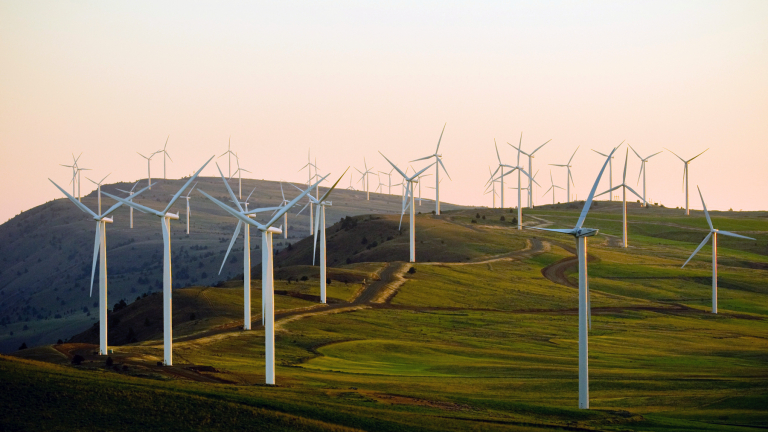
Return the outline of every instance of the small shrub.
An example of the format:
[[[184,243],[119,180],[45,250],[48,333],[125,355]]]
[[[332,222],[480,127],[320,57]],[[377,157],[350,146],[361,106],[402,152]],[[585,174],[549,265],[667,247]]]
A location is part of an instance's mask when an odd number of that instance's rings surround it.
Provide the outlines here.
[[[471,223],[475,223],[476,225],[477,221],[476,219],[472,219],[471,222]]]
[[[415,267],[410,267],[410,269],[408,271],[409,274],[415,274],[416,272],[416,271]]]
[[[327,285],[330,285],[331,283],[331,279],[329,278],[328,277],[326,281]]]
[[[309,278],[305,275],[303,276],[302,276],[300,280],[303,281],[307,281],[308,279]]]
[[[20,347],[19,346],[18,350],[23,350],[28,348],[26,343],[24,343],[26,342],[22,343]]]
[[[85,360],[80,354],[74,356],[71,362],[74,365],[79,365]]]
[[[111,367],[112,366],[114,362],[112,358],[109,356],[108,356],[105,362],[105,363],[107,367]]]
[[[63,344],[63,343],[62,339],[58,339],[57,341],[57,345],[59,345]]]
[[[479,219],[480,217],[479,213],[476,213],[476,218]]]
[[[361,241],[361,244],[367,244],[368,242],[368,241],[367,237],[364,236]]]
[[[500,221],[503,221],[501,222],[505,221],[505,217],[503,215],[500,217]]]
[[[485,214],[484,216],[483,214],[482,219],[485,220],[486,218]]]

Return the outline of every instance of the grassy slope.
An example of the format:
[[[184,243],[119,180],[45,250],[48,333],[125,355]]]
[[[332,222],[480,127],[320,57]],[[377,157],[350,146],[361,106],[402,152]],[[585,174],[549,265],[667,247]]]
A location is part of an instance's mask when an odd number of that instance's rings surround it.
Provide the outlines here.
[[[240,332],[228,337],[175,343],[180,364],[214,365],[219,376],[240,385],[199,384],[175,380],[167,382],[132,378],[111,372],[56,369],[55,375],[71,383],[58,393],[70,396],[92,379],[111,381],[117,390],[142,388],[141,398],[161,404],[159,389],[180,394],[179,409],[212,410],[222,402],[230,416],[240,419],[237,409],[263,408],[321,422],[370,430],[504,430],[546,428],[592,428],[606,430],[745,430],[768,423],[768,339],[768,302],[764,269],[750,267],[744,253],[721,247],[721,267],[720,315],[709,314],[708,256],[694,260],[693,268],[678,268],[695,245],[678,241],[660,246],[656,237],[630,238],[633,247],[625,251],[606,246],[602,234],[590,240],[590,252],[598,259],[589,264],[594,315],[590,339],[590,369],[591,411],[577,410],[577,359],[576,290],[543,279],[541,268],[569,255],[560,246],[528,260],[464,265],[415,265],[416,270],[392,301],[393,306],[305,318],[285,324],[276,337],[279,388],[249,386],[263,381],[263,331]],[[567,238],[532,232],[517,233],[498,221],[499,211],[486,210],[488,227],[465,228],[474,214],[454,215],[458,231],[511,243],[507,248],[483,250],[468,246],[476,261],[518,248],[525,237],[535,235],[571,246]],[[34,385],[14,389],[18,394],[45,401],[37,389],[49,384],[34,380],[50,374],[49,366],[1,362],[0,374]],[[575,218],[575,213],[555,212],[545,208],[533,213],[564,226]],[[149,401],[138,407],[163,425],[176,417],[148,408]],[[311,281],[301,284],[282,282],[278,289],[314,290]],[[376,265],[354,264],[355,274],[375,271]],[[120,349],[136,352],[151,352],[151,347],[140,344]],[[68,415],[65,407],[57,402],[50,408],[54,415]],[[89,402],[108,414],[112,403]],[[224,305],[227,287],[214,292]],[[755,226],[758,238],[765,238],[766,226]],[[286,274],[297,275],[306,270],[285,267]],[[57,358],[55,353],[37,353],[40,358]],[[17,402],[12,398],[3,402],[16,410]],[[610,213],[595,213],[601,219],[615,217]],[[233,321],[241,310],[231,305]],[[186,402],[188,394],[201,398]]]

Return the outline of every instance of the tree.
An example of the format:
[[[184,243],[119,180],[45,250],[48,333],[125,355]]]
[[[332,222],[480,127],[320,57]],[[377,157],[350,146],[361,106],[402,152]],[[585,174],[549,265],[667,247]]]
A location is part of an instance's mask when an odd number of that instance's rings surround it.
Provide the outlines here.
[[[503,215],[500,217],[500,221],[505,221],[505,217]]]
[[[109,356],[108,356],[105,362],[105,363],[107,367],[111,367],[112,366],[114,362],[112,358]]]
[[[416,272],[416,271],[415,267],[410,267],[410,269],[408,271],[409,274],[415,274]]]
[[[63,343],[62,339],[58,339],[57,341],[57,345],[59,345],[63,344]]]
[[[26,342],[22,343],[20,347],[19,346],[18,350],[23,350],[28,348],[26,343],[24,343]]]
[[[74,365],[79,365],[85,360],[80,354],[74,356],[71,362]]]

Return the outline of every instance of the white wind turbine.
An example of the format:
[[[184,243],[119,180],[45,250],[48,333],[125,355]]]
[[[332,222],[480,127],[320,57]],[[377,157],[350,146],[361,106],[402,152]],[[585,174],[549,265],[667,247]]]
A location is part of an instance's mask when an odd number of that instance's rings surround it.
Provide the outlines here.
[[[609,162],[609,189],[613,190],[613,185],[612,181],[613,177],[612,172],[612,161],[613,157],[612,157]],[[592,151],[604,157],[607,157],[607,155],[603,153],[596,150],[592,149]],[[613,195],[609,195],[609,201],[613,201]],[[617,149],[625,142],[623,141],[615,148]]]
[[[522,191],[521,174],[524,174],[530,179],[528,180],[538,185],[534,178],[520,166],[520,152],[522,136],[521,132],[519,147],[514,146],[509,143],[507,144],[518,150],[517,157],[517,166],[513,167],[510,173],[517,170],[518,174],[518,189],[518,203],[517,207],[518,213],[517,222],[518,230],[522,230]]]
[[[327,284],[327,272],[326,267],[327,261],[326,257],[327,253],[326,240],[325,213],[325,207],[332,205],[332,202],[326,200],[339,182],[349,169],[349,166],[331,188],[319,199],[313,197],[309,194],[310,201],[316,205],[318,210],[315,220],[314,233],[313,260],[313,266],[317,252],[317,247],[318,235],[320,240],[320,255],[319,259],[320,275],[320,302],[326,304]]]
[[[647,207],[646,194],[646,175],[645,177],[646,169],[646,164],[648,160],[652,157],[661,153],[662,151],[652,154],[646,158],[642,158],[629,144],[629,146],[641,161],[641,167],[640,172],[638,178],[638,184],[640,179],[641,175],[643,179],[643,189],[642,198],[644,207]]]
[[[434,154],[411,161],[411,162],[425,160],[435,157],[435,165],[436,169],[435,173],[436,177],[435,190],[435,215],[441,215],[440,208],[439,189],[440,179],[439,177],[440,167],[444,170],[449,179],[452,180],[445,167],[442,161],[442,155],[438,153],[441,142],[442,137],[445,129],[446,123],[440,135],[437,145],[436,150]]]
[[[686,160],[682,158],[678,155],[671,151],[672,150],[666,149],[674,155],[680,159],[684,164],[684,177],[685,199],[685,203],[686,215],[689,215],[689,194],[688,189],[689,191],[688,182],[688,166],[691,161],[695,159],[708,150],[707,149],[699,154],[690,159]]]
[[[288,212],[284,212],[284,226],[283,233],[284,239],[288,239]],[[282,199],[280,206],[286,206],[289,201],[286,199],[284,194],[282,182],[280,184]]]
[[[126,193],[130,196],[129,197],[128,200],[134,193],[135,188],[137,187],[140,182],[140,180],[138,180],[129,191],[127,191],[120,189],[116,189],[121,192]],[[130,228],[133,229],[133,207],[129,207],[130,219]]]
[[[311,162],[311,154],[308,148],[308,163],[298,170],[299,171],[304,170],[302,169],[307,168],[308,173],[308,177],[307,186],[308,188],[312,184],[312,180],[317,177],[317,169],[316,165]],[[313,224],[314,217],[313,210],[313,206],[314,205],[310,204],[309,227],[310,235],[313,234],[313,228],[314,222]],[[312,174],[313,167],[315,170],[315,175]]]
[[[103,181],[112,173],[108,174],[98,182],[86,177],[87,179],[97,186],[97,202],[98,214],[101,214],[101,208],[102,210],[101,201],[101,186],[103,182]]]
[[[238,198],[242,200],[242,172],[246,172],[250,173],[250,171],[240,167],[239,162],[239,158],[235,152],[237,168],[235,172],[235,173],[230,176],[229,180],[236,174],[238,175],[239,179],[238,183],[239,185],[239,189]]]
[[[151,153],[148,157],[143,155],[143,154],[137,152],[139,155],[147,160],[148,178],[148,182],[149,188],[151,191],[151,158],[158,152]]]
[[[76,188],[78,185],[78,175],[79,171],[78,166],[78,160],[82,155],[82,151],[76,159],[73,153],[72,155],[73,159],[73,165],[68,165],[60,164],[60,166],[72,168],[72,179],[69,184],[72,184],[72,196],[78,196],[78,201],[80,201],[79,194],[76,193]]]
[[[197,184],[196,182],[190,189],[188,193],[184,197],[186,201],[186,234],[189,235],[190,233],[190,216],[191,212],[190,209],[190,202],[191,194]]]
[[[223,155],[228,155],[228,178],[231,178],[233,174],[232,175],[231,168],[231,157],[234,155],[237,159],[237,155],[233,152],[231,150],[231,137],[230,135],[228,142],[228,150],[221,155],[220,154],[219,158],[225,156]]]
[[[433,162],[414,174],[413,176],[409,177],[401,170],[380,152],[379,152],[393,167],[403,178],[404,183],[407,183],[407,187],[403,203],[400,222],[400,228],[402,224],[402,218],[406,209],[410,208],[410,229],[409,234],[410,244],[409,248],[410,252],[410,262],[415,262],[415,219],[414,196],[414,184],[417,180],[420,174],[421,174],[437,162]]]
[[[394,170],[394,168],[387,172],[389,173],[383,171],[379,171],[380,174],[383,174],[387,176],[388,178],[388,194],[391,195],[391,191],[392,183],[391,175]],[[351,181],[351,177],[350,175],[350,179]]]
[[[220,275],[234,244],[238,237],[240,230],[243,229],[243,242],[244,240],[243,253],[244,301],[244,321],[243,330],[251,330],[251,301],[250,292],[251,282],[250,237],[250,226],[239,221],[236,227],[219,271]],[[231,198],[230,201],[236,204],[238,208],[242,210],[245,215],[250,218],[255,217],[256,213],[281,210],[281,207],[273,207],[256,209],[252,211],[248,210],[248,202],[255,189],[248,196],[244,202],[240,202],[235,196],[217,163],[217,168]],[[264,291],[262,294],[262,323],[263,325],[265,306],[264,301]]]
[[[346,188],[347,190],[356,191],[356,190],[353,186],[352,181],[353,183],[353,177],[354,176],[350,175],[350,183],[348,187]],[[390,187],[391,189],[391,186]]]
[[[497,198],[498,194],[496,191],[496,186],[497,180],[493,180],[493,174],[489,165],[489,172],[490,176],[489,179],[490,179],[485,192],[484,191],[484,195],[490,193],[492,193],[492,200],[493,198],[492,208],[496,208],[496,196]]]
[[[163,169],[164,181],[166,178],[166,157],[172,161],[173,163],[172,159],[166,149],[167,149],[167,145],[169,137],[169,135],[163,148],[163,149],[160,150],[154,153],[162,153],[163,155]]]
[[[422,201],[421,192],[421,188],[422,184],[421,180],[423,176],[424,177],[431,175],[432,174],[423,174],[418,176],[417,180],[419,187],[419,195],[418,193],[419,206],[421,206]]]
[[[710,232],[703,240],[684,264],[681,268],[684,268],[690,261],[708,241],[711,236],[712,238],[712,313],[717,314],[718,304],[717,270],[717,235],[720,234],[733,237],[752,240],[756,239],[725,231],[719,230],[714,228],[706,207],[703,197],[700,190],[697,185],[702,202],[703,210],[708,224],[710,228]]]
[[[54,182],[49,179],[60,191],[82,211],[92,216],[96,223],[96,227],[90,291],[89,296],[92,296],[92,291],[96,264],[98,259],[100,263],[99,270],[99,321],[100,319],[99,355],[106,355],[108,352],[107,335],[107,270],[106,247],[106,224],[114,222],[108,216],[120,207],[123,204],[119,202],[108,209],[106,212],[102,213],[100,204],[98,214],[92,211],[73,196],[69,194]],[[142,193],[149,188],[144,188],[133,194],[134,196]]]
[[[601,177],[612,156],[616,149],[614,149],[608,156],[597,178],[585,203],[577,223],[573,229],[557,229],[530,227],[534,229],[573,235],[577,241],[577,247],[579,282],[579,308],[578,317],[579,339],[579,409],[589,409],[588,339],[588,328],[591,324],[590,314],[590,303],[587,273],[587,237],[593,236],[598,233],[598,229],[583,228],[583,224],[589,210]]]
[[[548,164],[552,166],[563,167],[567,167],[567,177],[566,181],[567,185],[566,194],[567,192],[567,198],[566,202],[568,203],[571,201],[570,186],[572,184],[575,186],[571,172],[571,162],[576,153],[580,146],[577,146],[577,148],[572,155],[567,164]]]
[[[598,196],[603,195],[607,193],[609,194],[613,191],[622,188],[622,208],[623,212],[622,229],[622,247],[626,248],[628,243],[627,228],[627,216],[626,193],[627,189],[637,196],[638,198],[642,199],[639,194],[626,184],[626,175],[628,156],[628,149],[625,158],[625,163],[622,180],[621,184],[606,191],[602,193],[597,195]]]
[[[520,145],[519,152],[528,157],[529,164],[529,168],[528,172],[533,174],[532,165],[532,161],[534,158],[535,153],[552,140],[550,139],[538,147],[529,154],[522,150]],[[533,201],[533,179],[529,178],[528,186],[527,191],[528,189],[528,208],[534,208]],[[520,185],[517,186],[520,187]]]
[[[184,191],[197,177],[200,173],[215,156],[213,156],[192,176],[191,176],[183,186],[173,197],[168,204],[161,212],[136,203],[131,200],[127,200],[104,192],[104,194],[117,201],[134,208],[139,211],[152,214],[160,218],[163,237],[163,300],[164,322],[164,350],[163,361],[165,365],[172,366],[172,279],[171,244],[170,221],[180,219],[178,214],[169,213],[170,209],[181,196]]]
[[[367,200],[371,200],[370,199],[369,180],[371,175],[373,174],[372,167],[367,167],[367,163],[364,157],[364,163],[365,171],[360,171],[359,169],[355,168],[361,175],[361,180],[364,184],[364,186],[366,193]]]
[[[551,186],[542,196],[546,195],[551,189],[552,193],[552,205],[556,204],[555,193],[557,188],[558,189],[565,190],[562,187],[555,185],[553,179],[551,170],[550,169]]]
[[[500,208],[503,209],[504,207],[504,182],[503,178],[510,173],[504,173],[504,167],[509,166],[502,163],[496,142],[494,138],[494,143],[498,161],[498,166],[494,172],[492,173],[490,178],[486,184],[496,180],[500,181]],[[497,172],[501,171],[499,177],[494,178]]]
[[[220,207],[239,220],[238,227],[241,224],[253,226],[262,232],[262,301],[264,313],[265,343],[266,347],[265,354],[266,384],[275,385],[275,339],[274,316],[274,288],[272,234],[281,234],[281,229],[272,226],[286,212],[321,182],[319,181],[309,187],[286,205],[280,208],[266,224],[259,223],[249,217],[249,213],[256,213],[259,209],[245,212],[235,198],[234,194],[225,181],[228,191],[235,202],[237,209],[233,209],[202,190],[200,192]],[[249,249],[250,245],[246,245],[245,249]],[[250,310],[248,310],[248,316],[250,316]]]

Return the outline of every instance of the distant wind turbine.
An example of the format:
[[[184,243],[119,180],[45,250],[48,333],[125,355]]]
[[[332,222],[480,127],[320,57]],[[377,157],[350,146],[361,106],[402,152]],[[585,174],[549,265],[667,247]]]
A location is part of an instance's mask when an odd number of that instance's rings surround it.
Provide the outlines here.
[[[609,162],[609,189],[613,190],[613,184],[612,179],[613,181],[612,168],[612,161],[613,157],[612,157]],[[607,155],[603,153],[593,149],[591,150],[605,158]],[[613,194],[609,195],[609,201],[613,201]],[[625,142],[623,141],[615,148],[617,149]]]
[[[573,229],[555,229],[535,227],[530,228],[540,230],[572,235],[577,239],[578,271],[579,277],[579,303],[578,318],[579,340],[579,409],[589,409],[589,384],[588,361],[588,327],[591,322],[589,318],[590,312],[590,304],[587,273],[587,238],[598,233],[598,229],[583,228],[583,224],[589,210],[601,177],[612,156],[616,149],[614,149],[608,156],[598,176],[584,205],[578,221]]]
[[[626,176],[628,156],[628,148],[627,153],[625,157],[625,163],[622,180],[621,184],[597,195],[598,196],[603,195],[607,193],[610,194],[611,192],[620,188],[622,189],[622,211],[623,215],[622,226],[622,247],[626,248],[628,243],[627,224],[627,216],[626,193],[627,189],[640,199],[642,199],[639,194],[626,184]]]
[[[522,132],[521,132],[519,145],[516,147],[509,143],[507,144],[518,150],[517,157],[517,166],[513,168],[518,171],[518,204],[517,208],[518,212],[517,223],[518,230],[522,230],[523,223],[522,218],[522,197],[521,192],[522,183],[521,174],[525,174],[529,178],[529,182],[532,182],[538,185],[534,178],[529,173],[524,170],[520,164],[521,145],[522,137]]]
[[[250,173],[250,171],[240,167],[239,162],[239,158],[235,152],[237,168],[235,172],[229,179],[230,181],[234,174],[237,174],[239,178],[238,179],[239,188],[238,197],[240,199],[242,199],[242,172],[246,172]]]
[[[134,190],[138,185],[140,181],[139,179],[133,186],[129,191],[127,191],[120,189],[116,189],[121,192],[126,193],[129,195],[129,199],[134,194]],[[130,228],[133,229],[133,207],[129,207],[130,219]]]
[[[168,137],[162,150],[157,151],[156,153],[162,153],[163,155],[163,169],[164,181],[166,178],[166,157],[172,161],[173,163],[172,159],[167,151],[167,147],[169,136]]]
[[[450,176],[447,171],[442,161],[442,155],[438,153],[442,138],[447,122],[443,128],[440,135],[437,145],[435,153],[431,155],[410,161],[412,162],[430,159],[434,157],[435,161],[436,172],[435,170],[436,181],[434,189],[435,189],[435,215],[441,215],[440,208],[439,189],[440,179],[439,177],[440,167],[444,170],[450,181],[451,180]]]
[[[630,144],[629,146],[641,161],[641,167],[638,178],[638,184],[640,179],[640,176],[642,176],[643,182],[643,191],[642,195],[643,203],[644,207],[647,207],[646,194],[646,164],[648,160],[652,157],[661,153],[662,151],[652,154],[646,158],[642,158],[637,152]]]
[[[355,168],[361,175],[361,180],[363,181],[366,194],[366,199],[370,201],[370,194],[369,181],[370,177],[373,173],[373,167],[368,167],[364,157],[364,163],[365,171],[360,171],[359,169]]]
[[[557,188],[558,189],[565,190],[562,187],[555,185],[553,179],[551,170],[550,169],[551,186],[542,196],[546,195],[551,189],[552,193],[552,205],[556,204],[555,193]]]
[[[143,155],[143,154],[137,152],[139,155],[147,160],[148,178],[148,182],[149,188],[151,191],[151,158],[158,152],[151,153],[148,157]]]
[[[708,241],[712,237],[712,313],[717,314],[718,308],[717,266],[717,235],[720,234],[733,237],[752,240],[756,239],[725,231],[719,230],[714,228],[706,207],[703,197],[700,190],[697,185],[702,202],[703,210],[708,224],[710,228],[710,232],[703,240],[684,264],[681,268],[684,268],[690,261]]]
[[[578,150],[580,146],[577,146],[577,148],[574,152],[569,160],[566,164],[548,164],[552,166],[563,167],[567,168],[566,190],[567,198],[566,202],[569,203],[571,202],[570,186],[572,183],[575,187],[571,171],[572,166],[571,163],[573,158]]]
[[[308,188],[312,184],[312,180],[317,177],[317,168],[311,161],[311,154],[308,148],[308,163],[298,170],[299,171],[304,170],[302,169],[307,168],[308,173],[308,177],[307,186]],[[314,218],[313,217],[313,206],[314,205],[310,204],[309,209],[310,209],[309,218],[309,231],[311,236],[313,233],[313,227],[314,223],[313,222]],[[312,171],[313,167],[315,169],[315,173],[313,176]]]
[[[550,139],[541,145],[531,152],[527,153],[520,147],[519,152],[528,157],[529,164],[529,168],[528,172],[533,174],[532,165],[532,161],[535,157],[535,153],[552,140]],[[528,187],[528,208],[534,208],[533,199],[533,178],[529,178]],[[517,186],[520,187],[520,185]]]
[[[230,135],[228,142],[228,150],[221,155],[220,154],[219,158],[225,156],[223,155],[228,155],[228,178],[232,178],[231,165],[231,157],[234,155],[237,159],[237,155],[233,152],[231,150],[231,137]]]
[[[684,171],[683,175],[684,177],[685,199],[685,203],[686,215],[689,215],[689,201],[688,172],[689,172],[688,167],[689,163],[707,151],[709,150],[707,149],[690,159],[686,160],[681,157],[675,153],[668,149],[666,149],[674,155],[680,159],[684,164]]]
[[[171,244],[170,221],[180,219],[178,214],[169,213],[170,209],[181,196],[184,191],[197,177],[200,173],[215,156],[213,156],[192,176],[191,176],[183,186],[173,197],[168,204],[161,212],[136,203],[131,200],[127,200],[107,193],[105,195],[117,201],[134,208],[139,211],[152,214],[160,218],[163,237],[163,301],[164,323],[164,352],[163,361],[165,365],[172,366],[172,281]]]

